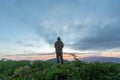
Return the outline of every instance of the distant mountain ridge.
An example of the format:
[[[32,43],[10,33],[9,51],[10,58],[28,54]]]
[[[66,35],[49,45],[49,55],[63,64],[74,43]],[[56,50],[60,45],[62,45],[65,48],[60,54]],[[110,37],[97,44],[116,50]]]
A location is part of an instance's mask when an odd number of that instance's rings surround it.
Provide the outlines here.
[[[120,63],[120,58],[113,57],[109,57],[97,56],[88,56],[90,57],[80,58],[79,59],[79,60],[87,62],[109,62],[116,63]],[[53,62],[57,62],[56,58],[52,58],[54,59],[45,60],[48,61]],[[70,62],[68,60],[64,60],[64,62]]]
[[[97,56],[88,56],[90,57],[80,58],[79,59],[79,60],[87,62],[107,62],[120,63],[120,58],[113,57],[109,57]]]
[[[65,62],[70,61],[72,61],[74,58],[74,56],[70,54],[75,54],[79,60],[87,62],[97,62],[95,61],[102,62],[107,62],[120,63],[120,57],[119,56],[117,57],[111,57],[99,56],[101,55],[98,56],[94,55],[91,53],[92,54],[88,53],[80,53],[82,54],[78,53],[66,53],[68,52],[64,53],[64,56]],[[12,55],[0,56],[0,60],[4,59],[9,60],[34,60],[32,61],[37,60],[41,60],[53,62],[56,62],[56,56],[54,55],[57,55],[53,52],[54,53],[46,53],[38,54],[40,53],[28,54],[22,54]]]
[[[57,62],[57,59],[55,58],[51,59],[45,61],[53,62]],[[64,60],[64,62],[70,62],[68,60]]]

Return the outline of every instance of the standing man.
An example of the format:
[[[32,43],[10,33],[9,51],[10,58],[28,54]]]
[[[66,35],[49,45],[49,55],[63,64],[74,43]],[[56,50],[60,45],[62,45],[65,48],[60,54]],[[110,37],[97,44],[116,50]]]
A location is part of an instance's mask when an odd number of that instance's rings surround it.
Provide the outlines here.
[[[57,63],[59,63],[59,62],[61,58],[61,62],[63,65],[63,56],[62,49],[64,46],[63,42],[62,42],[60,37],[58,37],[57,40],[54,45],[56,52]]]

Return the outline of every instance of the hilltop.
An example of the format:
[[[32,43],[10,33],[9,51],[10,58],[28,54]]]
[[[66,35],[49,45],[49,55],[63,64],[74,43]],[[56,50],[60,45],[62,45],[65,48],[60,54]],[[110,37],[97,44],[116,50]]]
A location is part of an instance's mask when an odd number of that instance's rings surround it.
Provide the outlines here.
[[[63,64],[57,64],[53,62],[43,61],[13,61],[9,60],[7,61],[0,61],[0,80],[120,80],[120,64],[116,63],[107,62],[105,63],[95,62],[89,63],[83,62],[79,60],[71,61],[72,62],[67,62],[62,65]]]

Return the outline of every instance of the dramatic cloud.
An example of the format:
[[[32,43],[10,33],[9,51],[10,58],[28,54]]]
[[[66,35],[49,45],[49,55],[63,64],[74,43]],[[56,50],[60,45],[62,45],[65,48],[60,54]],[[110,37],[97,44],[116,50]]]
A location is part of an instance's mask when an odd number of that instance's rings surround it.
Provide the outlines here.
[[[98,27],[92,27],[95,29],[91,30],[91,35],[90,35],[84,38],[77,41],[74,45],[76,49],[85,49],[83,50],[87,49],[92,50],[90,49],[95,50],[103,50],[115,48],[120,48],[120,38],[119,33],[120,35],[120,29],[119,25],[120,25],[119,23],[116,24],[106,25],[102,28]]]
[[[82,50],[80,49],[85,50],[104,50],[109,49],[116,48],[120,47],[120,35],[119,37],[120,31],[119,25],[119,20],[115,21],[111,22],[113,23],[109,22],[105,23],[98,22],[98,23],[94,25],[95,24],[88,25],[88,26],[84,24],[76,24],[72,23],[71,25],[71,23],[66,25],[66,24],[61,27],[57,28],[56,26],[60,26],[58,25],[54,26],[53,24],[54,27],[51,26],[47,27],[43,26],[42,28],[42,26],[35,28],[37,29],[36,32],[40,37],[44,38],[44,39],[48,44],[52,44],[54,43],[56,38],[58,37],[56,36],[61,36],[63,38],[65,45],[75,49]],[[105,20],[102,21],[105,22]]]
[[[78,11],[75,10],[76,13],[73,13],[73,15],[70,15],[72,10],[66,10],[69,12],[64,13],[64,11],[58,13],[54,15],[57,15],[52,18],[54,19],[49,19],[40,23],[35,27],[36,29],[36,33],[41,37],[49,44],[53,44],[58,36],[61,36],[66,46],[74,49],[81,50],[105,50],[109,49],[118,48],[120,47],[120,35],[119,37],[120,31],[120,10],[119,12],[120,7],[117,2],[111,3],[113,2],[106,1],[100,2],[98,5],[97,3],[92,1],[89,3],[83,1],[83,2],[85,5],[79,6]],[[68,16],[67,19],[63,19],[67,17],[66,16],[61,18],[61,17],[58,19],[55,18],[62,15],[60,14],[64,14]],[[78,17],[73,17],[76,15],[78,15]],[[89,5],[86,5],[87,3]],[[76,7],[75,5],[74,9]],[[54,13],[54,12],[55,11],[51,12]],[[68,19],[69,17],[70,19],[70,20]],[[64,4],[63,6],[65,6]]]
[[[42,49],[43,51],[47,48],[50,52],[50,49],[55,50],[53,49],[54,41],[55,43],[57,37],[60,36],[65,44],[65,48],[76,50],[85,50],[102,51],[107,50],[120,49],[120,35],[119,37],[120,31],[120,1],[118,0],[117,1],[113,0],[62,0],[58,1],[54,0],[34,0],[36,1],[31,0],[27,1],[20,0],[13,0],[11,1],[1,1],[0,4],[0,27],[1,25],[0,34],[0,41],[4,46],[3,41],[7,45],[12,46],[13,45],[18,47],[19,48],[18,46],[22,45],[21,47],[27,48],[31,48],[36,49],[32,51],[34,51]],[[9,39],[6,43],[3,39],[5,38]],[[15,42],[14,44],[8,42],[11,40],[12,42],[16,41]]]

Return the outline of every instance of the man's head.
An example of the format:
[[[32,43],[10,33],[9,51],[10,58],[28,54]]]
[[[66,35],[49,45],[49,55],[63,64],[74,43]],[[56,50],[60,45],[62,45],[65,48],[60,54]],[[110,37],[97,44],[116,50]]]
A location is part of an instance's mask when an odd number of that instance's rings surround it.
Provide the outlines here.
[[[62,38],[58,37],[57,40],[60,41],[61,39]]]

